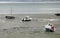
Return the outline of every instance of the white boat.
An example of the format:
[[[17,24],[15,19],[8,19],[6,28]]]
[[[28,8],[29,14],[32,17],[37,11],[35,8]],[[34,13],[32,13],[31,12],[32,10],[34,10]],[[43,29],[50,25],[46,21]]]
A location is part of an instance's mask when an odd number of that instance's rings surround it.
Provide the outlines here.
[[[21,20],[24,21],[31,21],[33,19],[28,16],[26,16],[26,17]]]
[[[44,29],[46,32],[54,32],[56,30],[55,26],[54,26],[53,25],[51,26],[50,24],[49,25],[48,24],[47,25],[45,25]],[[52,26],[53,26],[53,27]]]

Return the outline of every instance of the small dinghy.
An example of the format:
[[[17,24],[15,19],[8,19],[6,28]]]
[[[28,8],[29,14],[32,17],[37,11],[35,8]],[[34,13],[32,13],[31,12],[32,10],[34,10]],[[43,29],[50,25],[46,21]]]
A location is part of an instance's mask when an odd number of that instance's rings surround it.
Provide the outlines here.
[[[31,21],[33,19],[28,16],[26,16],[26,17],[21,20],[24,21]]]

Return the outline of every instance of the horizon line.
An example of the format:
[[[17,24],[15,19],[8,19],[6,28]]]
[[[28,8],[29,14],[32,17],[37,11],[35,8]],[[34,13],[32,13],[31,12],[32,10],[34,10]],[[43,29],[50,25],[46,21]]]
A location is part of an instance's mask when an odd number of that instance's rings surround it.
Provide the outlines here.
[[[60,3],[60,1],[56,1],[52,2],[53,1],[50,1],[46,2],[0,2],[1,3]]]

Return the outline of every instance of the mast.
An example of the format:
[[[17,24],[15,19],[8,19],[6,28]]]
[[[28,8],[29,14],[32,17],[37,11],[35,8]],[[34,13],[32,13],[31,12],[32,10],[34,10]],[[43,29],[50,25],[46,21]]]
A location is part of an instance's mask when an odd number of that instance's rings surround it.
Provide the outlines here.
[[[12,15],[12,7],[11,9],[11,17]]]

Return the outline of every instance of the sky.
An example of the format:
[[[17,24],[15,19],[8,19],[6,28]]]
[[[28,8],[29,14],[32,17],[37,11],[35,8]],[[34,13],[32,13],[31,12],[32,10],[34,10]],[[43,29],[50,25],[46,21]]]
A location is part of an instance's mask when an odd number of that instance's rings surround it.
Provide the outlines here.
[[[0,2],[3,1],[2,2],[6,1],[4,2],[8,1],[19,2],[39,2],[50,1],[60,1],[60,0],[4,0],[0,0]]]

